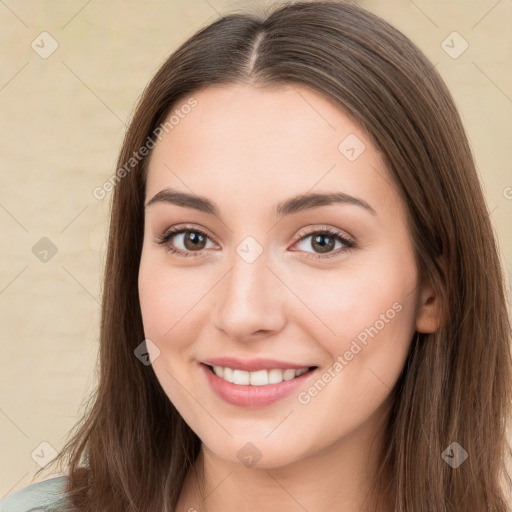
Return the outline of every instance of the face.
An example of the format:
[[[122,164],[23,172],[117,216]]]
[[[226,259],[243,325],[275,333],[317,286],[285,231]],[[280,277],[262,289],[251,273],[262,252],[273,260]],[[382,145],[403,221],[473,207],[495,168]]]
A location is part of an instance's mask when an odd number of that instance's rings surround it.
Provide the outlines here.
[[[172,403],[210,451],[222,459],[240,463],[247,457],[257,458],[259,467],[278,467],[319,453],[370,423],[382,409],[401,371],[415,330],[426,332],[433,329],[428,288],[420,288],[403,202],[379,153],[361,127],[335,105],[311,89],[294,86],[270,90],[238,85],[211,86],[192,95],[196,102],[158,142],[150,157],[146,189],[145,228],[139,275],[139,293],[144,330],[155,374]]]

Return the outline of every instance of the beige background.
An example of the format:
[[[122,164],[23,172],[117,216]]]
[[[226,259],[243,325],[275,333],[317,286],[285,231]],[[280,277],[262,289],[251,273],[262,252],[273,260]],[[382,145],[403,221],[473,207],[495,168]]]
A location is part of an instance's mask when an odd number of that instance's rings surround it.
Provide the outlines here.
[[[30,483],[40,464],[63,446],[67,432],[79,418],[85,398],[95,385],[95,360],[98,347],[100,296],[110,196],[103,200],[94,199],[92,189],[103,184],[114,171],[116,158],[129,115],[144,86],[170,52],[191,34],[224,13],[271,4],[275,2],[234,2],[225,0],[119,1],[47,1],[5,0],[0,2],[0,29],[2,60],[0,71],[1,153],[0,216],[1,230],[0,302],[2,339],[0,406],[0,498]],[[384,17],[411,38],[436,65],[451,90],[465,122],[499,240],[508,282],[512,267],[512,239],[509,228],[512,217],[512,68],[512,0],[387,1],[361,1],[368,9]],[[470,46],[456,60],[446,53],[441,44],[455,30]],[[55,255],[34,254],[31,249],[44,236],[58,249]],[[56,51],[44,59],[30,46],[33,40],[40,53],[51,48],[49,36],[37,37],[45,30],[59,43]],[[454,51],[460,50],[464,41],[455,35]]]

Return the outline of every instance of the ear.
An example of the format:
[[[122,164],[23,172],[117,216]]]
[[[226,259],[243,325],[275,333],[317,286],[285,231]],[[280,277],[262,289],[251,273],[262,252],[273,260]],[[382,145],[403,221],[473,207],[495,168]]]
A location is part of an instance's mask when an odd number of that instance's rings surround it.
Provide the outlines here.
[[[424,333],[436,332],[441,324],[441,313],[439,297],[435,289],[431,285],[425,284],[421,289],[419,294],[417,307],[416,320],[416,331]]]

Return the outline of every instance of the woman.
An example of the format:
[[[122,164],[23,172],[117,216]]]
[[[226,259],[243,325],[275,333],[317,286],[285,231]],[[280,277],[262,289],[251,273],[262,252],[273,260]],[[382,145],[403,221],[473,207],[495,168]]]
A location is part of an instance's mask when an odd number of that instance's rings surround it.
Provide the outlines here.
[[[56,461],[69,463],[67,475],[32,486],[4,500],[2,510],[27,510],[28,506],[48,506],[47,510],[107,511],[332,510],[506,512],[510,485],[505,463],[510,451],[506,436],[511,398],[510,328],[496,244],[466,135],[450,94],[430,62],[409,39],[381,19],[357,6],[338,2],[299,2],[275,9],[269,16],[226,15],[190,38],[163,65],[145,91],[127,133],[112,182],[114,191],[102,312],[99,387],[88,414]]]

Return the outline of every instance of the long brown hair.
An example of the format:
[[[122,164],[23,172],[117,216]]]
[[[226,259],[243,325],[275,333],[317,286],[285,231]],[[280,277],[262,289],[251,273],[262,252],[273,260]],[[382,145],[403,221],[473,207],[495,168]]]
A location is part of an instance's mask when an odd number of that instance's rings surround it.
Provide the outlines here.
[[[142,364],[133,352],[144,338],[137,284],[143,236],[146,156],[127,169],[126,164],[164,122],[177,102],[212,84],[242,83],[261,87],[300,84],[324,94],[358,122],[382,153],[405,204],[420,278],[434,284],[442,305],[443,324],[433,334],[421,334],[411,345],[406,364],[393,390],[393,405],[386,428],[379,477],[386,467],[386,484],[399,512],[433,511],[505,512],[512,482],[505,466],[511,451],[506,437],[512,394],[511,330],[498,251],[469,144],[453,100],[441,77],[421,51],[405,36],[382,19],[354,4],[334,1],[312,1],[281,5],[264,14],[240,13],[226,15],[196,33],[167,59],[145,90],[132,119],[119,156],[118,169],[125,168],[114,186],[104,282],[99,359],[99,383],[86,414],[54,463],[68,459],[68,501],[77,511],[128,512],[174,511],[185,476],[199,453],[201,442],[173,406],[158,382],[151,366]],[[466,460],[454,469],[441,455],[455,441],[469,454]]]

